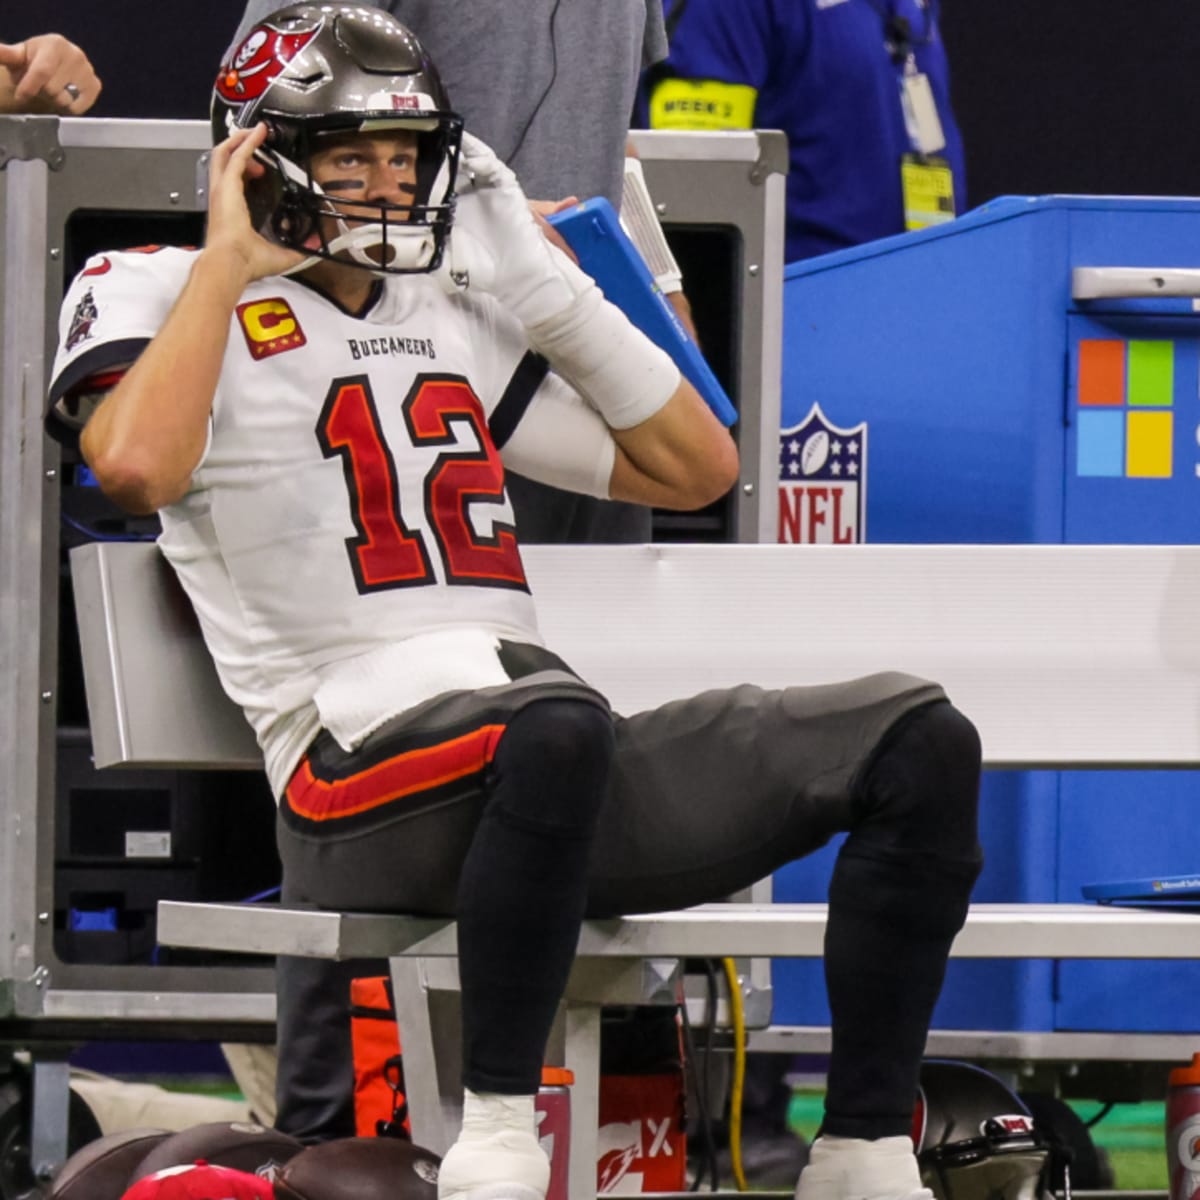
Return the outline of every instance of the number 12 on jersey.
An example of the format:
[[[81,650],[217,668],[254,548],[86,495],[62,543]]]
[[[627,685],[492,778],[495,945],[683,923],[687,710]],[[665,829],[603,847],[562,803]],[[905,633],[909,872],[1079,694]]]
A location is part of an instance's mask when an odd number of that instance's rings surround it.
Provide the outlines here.
[[[448,446],[425,475],[423,490],[427,521],[449,584],[528,589],[513,527],[494,523],[490,537],[478,535],[469,516],[472,502],[499,503],[504,499],[504,469],[488,432],[482,404],[462,376],[418,375],[401,409],[413,446]],[[437,583],[425,537],[403,519],[395,460],[382,432],[378,409],[367,375],[335,379],[330,387],[315,431],[325,458],[340,457],[356,534],[345,542],[359,593]],[[473,431],[478,450],[463,449],[457,434],[465,426]]]

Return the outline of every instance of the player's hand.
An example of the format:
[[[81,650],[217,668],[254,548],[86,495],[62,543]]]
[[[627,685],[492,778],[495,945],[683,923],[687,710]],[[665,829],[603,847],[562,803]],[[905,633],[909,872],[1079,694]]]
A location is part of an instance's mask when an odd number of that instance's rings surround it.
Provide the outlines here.
[[[269,240],[253,229],[245,196],[245,182],[263,177],[266,169],[253,158],[254,152],[264,141],[267,135],[266,125],[261,123],[251,128],[238,130],[212,150],[209,171],[209,206],[205,245],[205,254],[223,255],[243,286],[258,279],[283,273],[304,261],[304,255]]]
[[[578,258],[565,239],[546,218],[579,204],[578,197],[570,196],[558,201],[529,200],[529,206],[544,237],[569,257],[573,262],[578,263]]]
[[[545,238],[513,172],[479,139],[464,131],[460,161],[460,201],[440,276],[458,287],[490,292],[529,329],[565,311],[582,294],[595,284]]]
[[[90,109],[101,91],[101,83],[84,51],[61,35],[50,33],[29,38],[22,42],[11,44],[0,43],[0,111],[55,113],[78,116]]]

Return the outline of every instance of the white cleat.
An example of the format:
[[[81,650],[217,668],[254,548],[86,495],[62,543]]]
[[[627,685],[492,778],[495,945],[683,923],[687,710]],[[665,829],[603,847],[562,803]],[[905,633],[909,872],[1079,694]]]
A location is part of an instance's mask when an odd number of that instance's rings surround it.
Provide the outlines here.
[[[549,1182],[550,1169],[549,1160],[533,1134],[509,1130],[499,1130],[481,1138],[459,1139],[448,1150],[438,1170],[438,1200],[545,1200]]]
[[[933,1193],[923,1186],[911,1139],[905,1136],[889,1137],[875,1140],[821,1136],[812,1145],[808,1162],[801,1172],[795,1194],[797,1200],[933,1200]]]

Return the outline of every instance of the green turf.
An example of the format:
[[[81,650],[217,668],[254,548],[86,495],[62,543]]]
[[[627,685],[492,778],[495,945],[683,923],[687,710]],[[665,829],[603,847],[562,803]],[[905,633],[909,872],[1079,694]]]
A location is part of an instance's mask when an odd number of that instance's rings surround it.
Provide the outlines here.
[[[1170,1182],[1165,1150],[1164,1105],[1160,1102],[1144,1102],[1137,1104],[1118,1104],[1090,1129],[1093,1141],[1107,1153],[1115,1174],[1115,1186],[1122,1190],[1165,1190]],[[1071,1102],[1076,1113],[1088,1123],[1099,1111],[1098,1104],[1082,1102]]]

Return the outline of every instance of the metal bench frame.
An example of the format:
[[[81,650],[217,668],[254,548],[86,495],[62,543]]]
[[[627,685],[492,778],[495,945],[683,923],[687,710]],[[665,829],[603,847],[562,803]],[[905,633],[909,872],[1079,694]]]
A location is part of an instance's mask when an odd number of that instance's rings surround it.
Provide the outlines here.
[[[825,682],[889,665],[937,679],[979,726],[988,766],[1190,766],[1200,762],[1200,725],[1195,718],[1200,642],[1188,615],[1200,567],[1200,551],[1182,547],[681,546],[677,547],[533,547],[526,556],[548,641],[627,712],[711,685],[748,681],[768,686]],[[454,923],[390,916],[305,912],[242,906],[162,904],[159,939],[174,945],[334,958],[387,957],[393,974],[417,1141],[439,1150],[448,1145],[458,1093],[454,1036],[438,998],[453,994]],[[563,1011],[557,1052],[574,1073],[570,1188],[574,1200],[593,1193],[598,1109],[600,1009],[604,1003],[646,1001],[672,985],[672,964],[687,956],[819,956],[825,923],[824,905],[710,905],[688,911],[587,923]],[[1093,907],[1089,905],[975,905],[953,951],[957,956],[1015,958],[1193,958],[1200,947],[1200,928],[1189,913]],[[122,761],[160,761],[153,713],[163,711],[146,686],[160,676],[143,662],[135,675],[109,655],[106,680],[138,679],[138,686],[112,698],[114,740],[106,749],[97,724],[97,753]],[[88,575],[108,579],[98,591],[110,614],[127,613],[119,597],[125,577],[113,547],[87,547]],[[1099,635],[1077,603],[1080,594],[1105,586],[1105,622],[1128,633],[1119,643]],[[203,744],[196,730],[188,730],[189,745]]]

